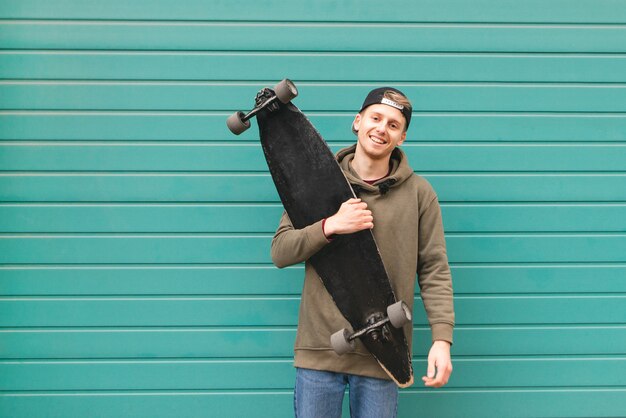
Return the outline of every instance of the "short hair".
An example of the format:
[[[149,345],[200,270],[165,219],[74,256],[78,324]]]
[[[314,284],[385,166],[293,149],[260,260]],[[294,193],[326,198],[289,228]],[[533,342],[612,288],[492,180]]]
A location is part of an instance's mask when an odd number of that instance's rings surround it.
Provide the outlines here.
[[[402,94],[398,92],[390,90],[386,90],[382,96],[397,103],[403,106],[409,110],[410,113],[412,110],[412,105],[408,98]]]

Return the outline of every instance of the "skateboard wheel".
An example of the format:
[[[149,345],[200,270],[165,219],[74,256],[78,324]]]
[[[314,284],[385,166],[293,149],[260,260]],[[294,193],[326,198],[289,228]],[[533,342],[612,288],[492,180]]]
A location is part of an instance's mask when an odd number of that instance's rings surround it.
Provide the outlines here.
[[[345,328],[332,334],[330,340],[332,349],[339,355],[342,355],[354,349],[354,341],[349,341],[349,337],[350,333]]]
[[[408,306],[402,301],[399,301],[387,307],[387,314],[390,321],[392,325],[396,328],[400,328],[412,320],[412,314]]]
[[[243,112],[240,111],[233,114],[227,119],[226,123],[229,129],[233,134],[238,135],[247,130],[250,126],[250,121],[243,121],[241,117],[245,116]]]
[[[281,102],[285,104],[289,102],[293,99],[298,95],[298,91],[295,85],[290,79],[284,79],[274,87],[274,91],[277,97]]]

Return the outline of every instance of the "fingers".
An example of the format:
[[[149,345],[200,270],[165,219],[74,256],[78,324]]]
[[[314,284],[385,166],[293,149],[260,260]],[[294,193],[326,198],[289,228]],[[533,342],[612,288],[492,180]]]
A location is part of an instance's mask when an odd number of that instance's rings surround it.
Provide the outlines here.
[[[342,206],[349,206],[353,209],[361,209],[363,210],[367,208],[367,204],[364,202],[362,202],[360,198],[351,198],[342,204]]]
[[[425,383],[426,386],[432,386],[433,383],[435,379],[436,374],[436,370],[434,358],[430,356],[429,355],[427,368],[427,372],[426,376],[423,376],[422,379]]]
[[[446,363],[445,361],[441,361],[441,364],[429,360],[429,363],[427,372],[427,376],[423,376],[422,379],[424,382],[425,386],[438,388],[443,386],[447,384],[449,380],[452,371],[452,367],[451,363]]]
[[[365,202],[361,202],[359,198],[359,201],[352,204],[352,215],[355,222],[358,230],[367,229],[371,229],[374,227],[373,223],[373,219],[372,212],[367,209],[367,205]]]
[[[354,211],[358,215],[371,218],[370,221],[374,220],[373,219],[371,211],[367,209],[367,203],[363,202],[358,198],[352,198],[345,202],[344,201],[344,205],[350,205],[350,209]]]
[[[440,341],[436,341],[431,348],[428,357],[427,375],[422,377],[425,386],[438,388],[447,384],[452,372],[452,364],[450,354],[450,346],[448,342]]]
[[[326,224],[328,228],[325,232],[340,234],[347,234],[357,232],[366,229],[372,229],[374,226],[372,212],[367,208],[367,204],[359,198],[351,198],[344,202],[337,213],[331,217],[327,219]]]
[[[449,380],[452,370],[451,364],[445,364],[447,365],[442,365],[441,369],[441,373],[438,373],[433,383],[434,388],[435,387],[441,387],[447,384]]]
[[[434,379],[436,374],[436,372],[435,363],[433,359],[429,359],[428,362],[427,373],[427,377],[430,379]]]

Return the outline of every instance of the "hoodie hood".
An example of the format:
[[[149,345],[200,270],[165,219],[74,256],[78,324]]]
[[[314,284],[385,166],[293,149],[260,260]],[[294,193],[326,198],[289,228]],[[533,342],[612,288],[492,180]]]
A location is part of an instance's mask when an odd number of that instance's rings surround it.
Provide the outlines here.
[[[362,180],[356,172],[352,168],[351,163],[355,156],[356,144],[341,150],[336,154],[339,164],[343,170],[346,177],[358,196],[360,190],[368,193],[384,195],[391,189],[400,185],[414,174],[403,151],[397,147],[393,150],[390,159],[391,170],[389,175],[377,181],[371,185]]]

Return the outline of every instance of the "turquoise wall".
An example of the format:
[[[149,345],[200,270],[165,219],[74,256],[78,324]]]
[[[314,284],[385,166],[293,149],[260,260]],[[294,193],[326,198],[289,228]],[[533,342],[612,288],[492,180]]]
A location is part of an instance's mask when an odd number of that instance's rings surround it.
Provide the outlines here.
[[[343,1],[155,1],[0,0],[0,405],[1,417],[292,417],[292,351],[303,266],[279,270],[271,265],[268,246],[282,210],[263,159],[255,127],[238,138],[226,131],[225,118],[235,110],[251,108],[256,90],[289,76],[301,90],[296,102],[335,149],[354,141],[349,124],[366,93],[375,86],[392,85],[404,90],[414,102],[414,119],[405,148],[416,170],[434,185],[441,199],[454,282],[458,324],[453,349],[454,371],[448,387],[434,391],[417,385],[400,393],[400,417],[626,417],[626,2],[617,0]],[[430,336],[423,310],[416,309],[414,359],[418,377],[425,371]]]

